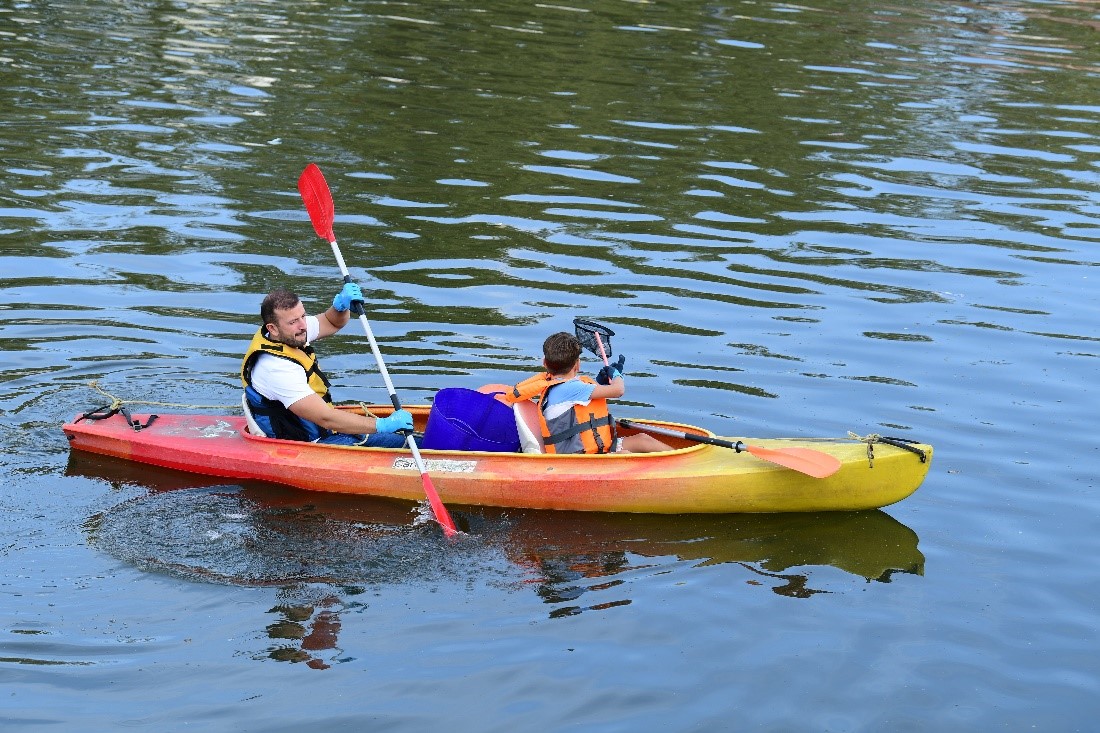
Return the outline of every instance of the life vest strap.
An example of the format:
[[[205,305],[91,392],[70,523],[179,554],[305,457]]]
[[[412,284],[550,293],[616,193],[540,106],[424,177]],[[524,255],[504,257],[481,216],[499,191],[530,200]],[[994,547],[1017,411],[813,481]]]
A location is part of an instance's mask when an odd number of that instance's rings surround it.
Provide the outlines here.
[[[614,418],[609,414],[600,418],[591,417],[587,420],[579,423],[570,428],[554,434],[548,437],[544,437],[544,442],[553,445],[567,440],[585,432],[592,431],[596,438],[598,444],[600,440],[598,432],[599,427],[610,426],[614,429]]]

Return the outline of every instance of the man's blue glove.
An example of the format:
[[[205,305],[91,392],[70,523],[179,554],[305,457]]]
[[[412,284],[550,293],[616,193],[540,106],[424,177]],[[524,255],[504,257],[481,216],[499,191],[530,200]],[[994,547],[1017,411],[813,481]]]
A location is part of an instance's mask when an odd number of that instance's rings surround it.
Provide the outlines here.
[[[353,282],[349,282],[344,285],[342,289],[334,298],[332,304],[333,308],[340,312],[346,311],[351,307],[352,303],[358,301],[361,305],[364,301],[364,297],[359,285]]]
[[[608,385],[616,378],[622,375],[625,362],[625,355],[621,354],[616,362],[602,368],[598,373],[596,377],[596,383],[603,385]]]
[[[375,427],[376,433],[394,433],[402,431],[413,431],[413,419],[411,414],[403,409],[395,411],[389,416],[376,419]]]

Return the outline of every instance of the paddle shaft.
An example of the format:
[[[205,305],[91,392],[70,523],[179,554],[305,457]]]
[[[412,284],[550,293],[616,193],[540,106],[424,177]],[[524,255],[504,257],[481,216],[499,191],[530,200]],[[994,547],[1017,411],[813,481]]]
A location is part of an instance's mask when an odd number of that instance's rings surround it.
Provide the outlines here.
[[[359,301],[353,301],[350,307],[352,312],[356,314],[367,337],[391,401],[395,409],[403,409],[388,371],[382,358],[381,353],[363,307]],[[331,240],[330,243],[345,283],[353,282],[336,240]]]
[[[685,439],[691,441],[709,444],[732,449],[738,452],[745,450],[744,444],[739,441],[735,443],[717,438],[654,426],[637,423],[626,419],[620,419],[616,421],[624,427],[635,429],[643,432],[647,432]]]
[[[772,449],[759,446],[747,445],[739,441],[735,443],[716,438],[641,424],[628,420],[618,420],[620,425],[646,432],[651,432],[732,449],[739,453],[747,452],[759,459],[817,478],[825,478],[837,472],[841,466],[841,462],[836,457],[821,451],[797,447]]]
[[[333,207],[331,194],[319,168],[311,162],[299,179],[299,188],[316,232],[329,242],[345,283],[353,282],[332,229]],[[421,475],[423,486],[430,505],[437,521],[442,527],[445,535],[449,537],[457,533],[455,525],[432,483],[413,435],[409,433],[406,437],[406,443],[410,450],[415,464]],[[372,352],[395,410],[402,408],[361,302],[354,301],[350,304],[352,312],[356,313],[370,344]]]

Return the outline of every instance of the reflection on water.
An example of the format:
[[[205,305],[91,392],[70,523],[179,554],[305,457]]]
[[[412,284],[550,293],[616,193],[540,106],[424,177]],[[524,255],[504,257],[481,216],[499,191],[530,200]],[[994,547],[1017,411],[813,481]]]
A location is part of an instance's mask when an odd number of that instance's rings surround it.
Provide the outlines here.
[[[645,558],[671,557],[699,565],[738,563],[762,578],[753,583],[766,586],[777,594],[804,599],[820,591],[812,588],[813,567],[830,566],[870,581],[889,582],[894,573],[924,574],[924,558],[914,532],[882,511],[844,513],[704,516],[700,515],[673,516],[576,514],[562,517],[549,513],[528,512],[511,528],[507,553],[512,561],[528,569],[541,597],[557,606],[551,615],[572,615],[583,610],[629,604],[631,600],[595,601],[589,607],[575,603],[585,592],[609,590],[619,584],[613,577],[645,565]]]
[[[531,588],[551,607],[551,618],[630,604],[620,576],[672,561],[702,566],[738,562],[760,578],[752,583],[769,586],[777,594],[806,599],[815,593],[812,568],[828,565],[869,581],[888,582],[895,572],[923,574],[924,559],[914,532],[882,511],[783,515],[625,515],[451,508],[471,528],[469,533],[450,543],[429,527],[408,525],[410,506],[401,502],[303,492],[263,484],[225,485],[211,479],[75,452],[70,457],[68,473],[146,488],[151,492],[92,516],[85,524],[90,539],[105,552],[149,570],[173,573],[189,579],[247,586],[278,586],[289,598],[273,611],[283,617],[269,627],[269,632],[315,641],[336,634],[339,609],[368,587],[487,577],[514,588]],[[305,646],[294,652],[278,651],[298,659]]]
[[[295,589],[284,602],[270,609],[269,613],[278,615],[279,619],[266,627],[267,634],[275,643],[267,652],[268,657],[277,661],[304,662],[312,669],[326,669],[331,666],[323,658],[338,652],[337,638],[341,623],[339,615],[345,604],[340,594],[328,591],[318,591],[311,603],[302,599],[302,591]]]

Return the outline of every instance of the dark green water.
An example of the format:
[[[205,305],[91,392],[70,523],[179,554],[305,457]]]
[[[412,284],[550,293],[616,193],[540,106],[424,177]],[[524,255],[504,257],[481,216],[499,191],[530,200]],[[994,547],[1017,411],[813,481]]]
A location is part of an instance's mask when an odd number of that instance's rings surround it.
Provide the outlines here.
[[[1099,710],[1092,569],[1097,552],[1097,243],[1100,233],[1099,6],[1084,2],[907,3],[607,2],[586,3],[27,2],[0,8],[0,517],[0,730],[231,730],[668,731],[1091,730]],[[460,545],[444,542],[419,507],[209,481],[69,453],[60,424],[111,395],[174,405],[236,405],[236,371],[264,292],[285,283],[320,311],[340,285],[330,248],[315,237],[295,187],[308,161],[323,167],[336,199],[336,232],[403,402],[426,402],[439,387],[515,381],[537,367],[541,339],[582,315],[612,325],[630,386],[622,413],[704,425],[723,435],[838,436],[882,432],[934,443],[937,453],[929,478],[913,497],[876,513],[801,516],[641,517],[457,509],[472,531]],[[365,337],[349,329],[319,349],[341,399],[387,400]]]

